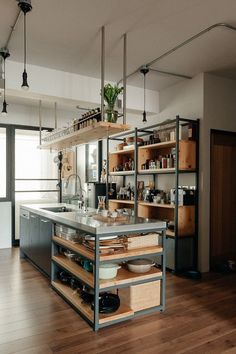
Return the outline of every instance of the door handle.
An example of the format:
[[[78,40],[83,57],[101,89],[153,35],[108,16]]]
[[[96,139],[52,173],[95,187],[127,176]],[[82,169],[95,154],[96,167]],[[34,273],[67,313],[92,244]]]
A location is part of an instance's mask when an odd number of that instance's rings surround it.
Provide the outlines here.
[[[36,219],[37,217],[33,215],[30,215],[31,218]]]
[[[49,222],[49,220],[45,220],[41,219],[42,222],[47,223]]]

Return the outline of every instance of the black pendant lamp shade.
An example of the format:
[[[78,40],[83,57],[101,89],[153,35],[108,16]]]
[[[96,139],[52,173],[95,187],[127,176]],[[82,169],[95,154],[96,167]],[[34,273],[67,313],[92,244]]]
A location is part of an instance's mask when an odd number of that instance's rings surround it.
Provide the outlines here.
[[[141,73],[143,74],[144,84],[144,105],[143,118],[142,122],[146,123],[147,122],[146,113],[146,75],[149,71],[149,68],[147,66],[143,66],[140,70],[140,74]]]
[[[29,89],[28,81],[28,77],[26,69],[26,61],[27,51],[26,44],[27,44],[26,37],[26,14],[32,10],[31,0],[19,0],[18,2],[18,6],[19,6],[24,15],[24,70],[22,76],[22,86],[21,84],[22,89],[27,90]]]
[[[4,78],[3,76],[4,81],[4,85],[3,90],[4,88],[3,102],[2,111],[2,115],[7,115],[7,110],[6,93],[6,76],[5,61],[10,55],[10,54],[8,50],[9,49],[4,48],[0,49],[0,54],[3,60],[3,68]]]

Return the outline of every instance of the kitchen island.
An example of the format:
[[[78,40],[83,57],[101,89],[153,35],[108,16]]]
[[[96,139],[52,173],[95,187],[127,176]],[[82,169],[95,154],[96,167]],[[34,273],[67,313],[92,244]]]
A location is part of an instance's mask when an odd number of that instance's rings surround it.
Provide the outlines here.
[[[51,284],[54,290],[59,294],[96,330],[102,327],[147,313],[155,311],[163,311],[165,307],[165,235],[166,223],[162,221],[131,217],[127,217],[113,221],[99,219],[93,209],[78,212],[74,206],[57,203],[52,204],[21,205],[20,239],[21,256],[26,257],[31,261],[42,271],[51,278]],[[160,260],[160,266],[151,267],[146,273],[135,273],[129,270],[127,262],[138,259],[154,260],[158,255]],[[110,241],[111,238],[118,240],[128,240],[125,247],[110,253],[100,248],[102,243]],[[112,263],[120,267],[114,278],[102,279],[99,275],[102,265]],[[59,229],[74,231],[80,238],[79,243],[57,232]],[[91,301],[80,295],[85,293],[85,289],[90,295]],[[135,248],[131,248],[132,241],[137,242],[143,242]],[[149,240],[158,239],[158,243],[151,245]],[[111,303],[118,308],[108,310]],[[71,255],[77,255],[77,259],[70,258]],[[84,241],[87,237],[91,241]],[[109,306],[103,304],[107,301]],[[88,249],[85,243],[89,244]]]

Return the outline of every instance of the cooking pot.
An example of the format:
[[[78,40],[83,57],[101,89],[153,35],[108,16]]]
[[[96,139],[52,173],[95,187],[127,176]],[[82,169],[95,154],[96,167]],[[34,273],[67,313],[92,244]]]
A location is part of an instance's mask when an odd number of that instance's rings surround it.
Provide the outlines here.
[[[117,276],[117,272],[121,267],[118,265],[114,263],[106,263],[104,264],[100,264],[99,271],[99,279],[112,279],[116,277]]]
[[[102,293],[104,294],[100,294],[99,301],[99,313],[111,313],[116,312],[120,305],[120,300],[118,295],[109,293]],[[94,310],[94,299],[91,304],[91,309]]]
[[[72,278],[70,274],[64,271],[58,271],[57,276],[58,278],[62,283],[70,285],[71,278]]]
[[[110,313],[114,312],[119,308],[120,304],[120,300],[118,295],[110,293],[101,293],[99,297],[99,313]],[[80,292],[80,296],[82,300],[91,305],[91,309],[94,310],[94,291],[85,287],[84,287],[82,291]]]

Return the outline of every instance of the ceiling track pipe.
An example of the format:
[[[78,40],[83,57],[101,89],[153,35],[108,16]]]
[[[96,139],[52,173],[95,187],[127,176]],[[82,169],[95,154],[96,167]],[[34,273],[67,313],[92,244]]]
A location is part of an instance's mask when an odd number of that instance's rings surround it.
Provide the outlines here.
[[[13,25],[12,24],[11,29],[6,42],[5,44],[5,48],[8,48],[10,41],[12,37],[13,33],[15,30],[21,14],[21,10],[19,10],[17,14],[16,18]]]
[[[226,23],[217,23],[212,25],[192,36],[179,44],[171,49],[164,53],[160,56],[154,59],[145,65],[145,66],[150,67],[157,62],[173,53],[184,46],[192,42],[196,39],[200,37],[210,31],[216,28],[225,28],[234,31],[236,31],[236,27]],[[142,65],[134,71],[127,75],[126,78],[127,79],[129,78],[140,71],[140,70],[144,65],[143,65]],[[118,83],[119,85],[122,81],[122,80],[121,78]],[[176,76],[176,75],[177,74],[173,75]]]
[[[181,78],[188,79],[192,79],[192,77],[190,76],[179,74],[171,72],[161,70],[150,68],[148,69],[151,71],[156,72],[162,74],[176,77]]]
[[[126,108],[127,102],[126,104],[127,92],[127,82],[126,78],[127,74],[127,34],[125,33],[123,37],[123,89],[123,124],[126,124]]]
[[[103,122],[104,118],[104,92],[105,74],[105,28],[106,27],[102,26],[101,31],[101,119]]]
[[[2,48],[7,49],[8,49],[9,44],[12,37],[13,33],[14,32],[18,22],[21,14],[21,10],[19,10],[17,14],[16,18],[12,26],[10,26],[11,28],[10,32],[5,43],[4,47]],[[2,58],[1,59],[2,61]]]

